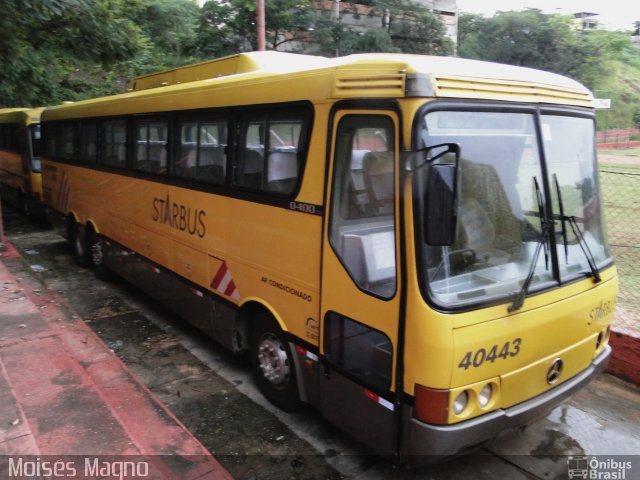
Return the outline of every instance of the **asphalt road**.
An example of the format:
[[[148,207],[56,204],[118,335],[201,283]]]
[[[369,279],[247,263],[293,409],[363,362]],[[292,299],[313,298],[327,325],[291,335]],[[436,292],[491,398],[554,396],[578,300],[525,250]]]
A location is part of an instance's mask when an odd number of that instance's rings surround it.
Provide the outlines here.
[[[597,456],[598,460],[621,459],[632,461],[633,467],[625,470],[625,476],[608,478],[640,478],[640,458],[619,456],[640,455],[640,390],[606,374],[547,416],[521,431],[505,433],[476,454],[457,458],[447,463],[419,471],[395,468],[323,420],[311,407],[291,415],[279,411],[262,398],[252,382],[249,363],[246,358],[233,356],[122,280],[108,283],[96,279],[91,271],[75,266],[68,243],[41,224],[34,224],[5,206],[4,213],[5,233],[8,239],[22,254],[25,272],[38,278],[44,286],[59,294],[79,317],[83,319],[124,362],[196,436],[235,478],[242,479],[462,479],[568,479],[568,456]],[[616,466],[610,462],[601,468]]]

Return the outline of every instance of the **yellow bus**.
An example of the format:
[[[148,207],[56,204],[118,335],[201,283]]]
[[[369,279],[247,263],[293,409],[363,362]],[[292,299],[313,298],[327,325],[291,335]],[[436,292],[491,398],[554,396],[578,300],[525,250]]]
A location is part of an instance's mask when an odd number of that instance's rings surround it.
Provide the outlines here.
[[[243,54],[134,80],[128,93],[49,108],[42,114],[46,148],[43,160],[44,200],[69,237],[81,262],[93,264],[100,275],[114,271],[170,307],[230,350],[249,353],[260,390],[278,407],[291,411],[304,402],[319,408],[323,416],[377,452],[396,461],[427,460],[472,450],[505,429],[537,419],[604,369],[610,354],[609,331],[617,294],[617,276],[605,234],[595,152],[593,96],[582,85],[558,75],[522,68],[451,58],[382,54],[358,55],[334,59],[273,52]]]
[[[42,186],[40,156],[40,116],[43,108],[14,108],[12,109],[0,109],[0,182],[3,197],[28,214],[34,213],[41,208]]]

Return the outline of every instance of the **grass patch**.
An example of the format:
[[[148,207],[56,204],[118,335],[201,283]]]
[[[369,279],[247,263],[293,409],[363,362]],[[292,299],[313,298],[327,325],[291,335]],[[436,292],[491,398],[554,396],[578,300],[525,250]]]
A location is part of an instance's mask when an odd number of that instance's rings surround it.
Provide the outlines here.
[[[636,147],[632,148],[608,149],[598,149],[598,154],[612,155],[619,156],[623,156],[640,157],[640,147]]]
[[[621,306],[635,318],[640,318],[640,268],[640,218],[640,166],[623,164],[600,164],[600,180],[605,218],[607,226],[609,242],[616,259],[616,263],[620,279],[620,294],[619,299]]]

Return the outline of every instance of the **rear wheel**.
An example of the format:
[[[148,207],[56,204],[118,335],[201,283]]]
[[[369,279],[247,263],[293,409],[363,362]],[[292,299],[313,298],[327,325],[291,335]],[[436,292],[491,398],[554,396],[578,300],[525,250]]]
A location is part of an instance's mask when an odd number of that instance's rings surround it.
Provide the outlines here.
[[[267,313],[259,312],[256,317],[252,335],[251,358],[255,380],[264,396],[275,405],[285,411],[292,411],[297,409],[301,403],[298,392],[295,369],[291,352],[287,342],[283,339],[283,332],[275,320]]]
[[[92,265],[90,248],[89,248],[86,236],[86,228],[78,223],[74,223],[72,230],[71,240],[73,248],[75,261],[81,266],[88,267]]]
[[[105,246],[103,241],[97,233],[91,228],[89,228],[87,239],[87,244],[89,248],[89,252],[91,257],[91,261],[96,277],[104,281],[110,281],[114,279],[114,274],[107,266],[105,260]]]
[[[26,195],[21,191],[19,191],[18,196],[18,201],[19,207],[21,212],[27,216],[31,216],[31,211],[29,201],[27,195]]]

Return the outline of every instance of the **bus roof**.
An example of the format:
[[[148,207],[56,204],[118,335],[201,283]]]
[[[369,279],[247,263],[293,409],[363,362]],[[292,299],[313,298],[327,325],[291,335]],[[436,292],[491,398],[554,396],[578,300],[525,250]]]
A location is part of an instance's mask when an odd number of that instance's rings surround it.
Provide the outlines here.
[[[350,98],[395,98],[412,97],[482,99],[502,101],[572,105],[593,107],[593,95],[582,84],[563,76],[538,70],[501,64],[456,58],[400,54],[361,54],[335,58],[328,58],[271,51],[245,53],[136,78],[129,84],[135,89],[123,94],[66,104],[46,109],[43,118],[47,120],[93,116],[104,116],[128,113],[143,113],[249,104],[309,100],[313,101]]]
[[[15,124],[28,125],[32,123],[39,123],[41,114],[45,107],[41,107],[39,108],[10,108],[0,109],[0,124]]]

